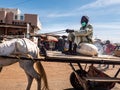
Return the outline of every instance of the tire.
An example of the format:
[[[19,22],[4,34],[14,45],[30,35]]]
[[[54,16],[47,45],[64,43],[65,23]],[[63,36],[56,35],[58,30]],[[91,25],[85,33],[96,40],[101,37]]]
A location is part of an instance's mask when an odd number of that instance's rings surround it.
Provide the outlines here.
[[[76,77],[74,72],[72,72],[70,76],[70,82],[72,86],[73,86],[75,90],[84,90],[84,89],[79,83]],[[84,73],[82,76],[86,76],[86,71],[76,70],[76,72],[80,77],[82,71],[83,74]]]

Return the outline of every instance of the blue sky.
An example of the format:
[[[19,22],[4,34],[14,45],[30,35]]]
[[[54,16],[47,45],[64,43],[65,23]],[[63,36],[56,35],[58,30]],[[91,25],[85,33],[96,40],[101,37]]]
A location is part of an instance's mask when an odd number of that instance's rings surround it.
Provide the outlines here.
[[[112,41],[113,42],[120,42],[120,0],[0,0],[0,7],[5,8],[18,8],[22,11],[23,15],[25,13],[30,13],[37,14],[39,15],[42,26],[42,28],[40,32],[38,33],[47,33],[49,32],[63,30],[68,29],[72,29],[79,30],[80,26],[80,20],[83,14],[89,16],[90,21],[89,23],[93,25],[94,29],[94,38],[96,37],[102,39],[102,40],[106,40],[108,39]]]

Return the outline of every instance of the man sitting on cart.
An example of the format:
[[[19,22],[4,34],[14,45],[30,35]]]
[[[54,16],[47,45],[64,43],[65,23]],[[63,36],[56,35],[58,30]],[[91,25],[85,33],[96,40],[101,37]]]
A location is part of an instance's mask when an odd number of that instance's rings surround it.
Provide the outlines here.
[[[79,44],[84,42],[87,43],[92,43],[93,32],[93,28],[92,25],[91,25],[87,22],[89,22],[89,17],[87,16],[82,16],[81,21],[80,20],[81,26],[79,31],[78,31],[67,29],[66,32],[70,34],[68,34],[69,48],[68,53],[71,54],[76,53],[76,49]]]

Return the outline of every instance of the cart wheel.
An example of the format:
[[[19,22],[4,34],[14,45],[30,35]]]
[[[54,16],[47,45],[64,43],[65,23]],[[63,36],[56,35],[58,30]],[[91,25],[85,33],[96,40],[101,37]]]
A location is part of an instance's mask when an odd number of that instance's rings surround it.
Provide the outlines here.
[[[70,76],[70,81],[71,85],[75,88],[73,89],[80,90],[84,90],[84,89],[79,83],[76,77],[74,72],[72,72]],[[81,72],[85,74],[81,76],[86,76],[86,71],[76,70],[76,73],[79,75],[81,75]]]

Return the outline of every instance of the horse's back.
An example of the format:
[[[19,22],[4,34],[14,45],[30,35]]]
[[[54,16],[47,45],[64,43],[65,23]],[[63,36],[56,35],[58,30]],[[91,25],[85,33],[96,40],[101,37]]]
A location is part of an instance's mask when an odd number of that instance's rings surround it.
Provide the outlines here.
[[[18,52],[22,54],[25,53],[29,54],[34,57],[37,57],[39,50],[38,46],[33,42],[30,40],[26,38],[19,38],[15,39],[12,39],[8,41],[4,41],[3,43],[0,43],[0,55],[6,55],[4,56],[9,55],[13,53]]]
[[[38,50],[39,50],[37,45],[33,42],[30,40],[26,38],[23,38],[18,40],[17,39],[16,43],[18,51],[25,53],[27,53],[33,56],[34,57],[36,57],[37,53],[38,55]]]
[[[2,43],[0,43],[0,55],[9,55],[13,52],[14,52],[15,45],[16,39],[11,39],[13,40],[5,41]]]

